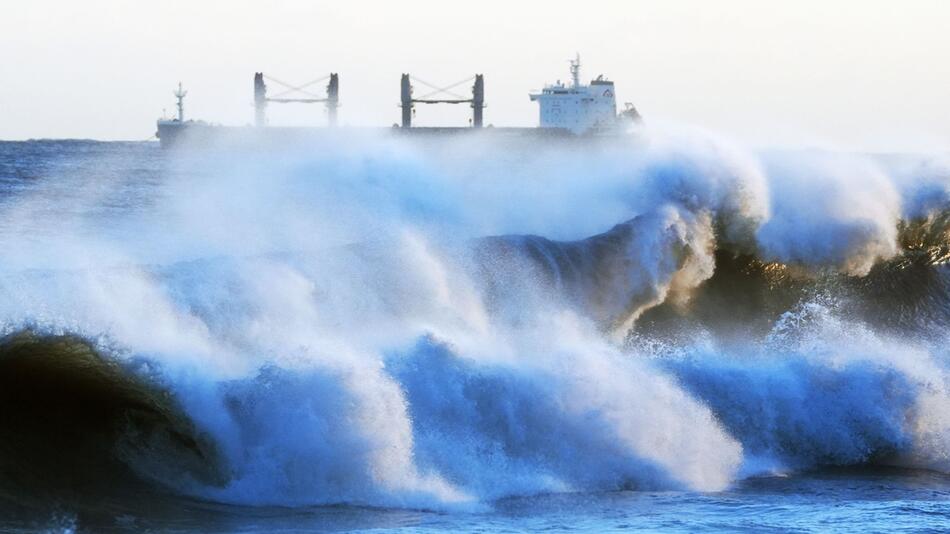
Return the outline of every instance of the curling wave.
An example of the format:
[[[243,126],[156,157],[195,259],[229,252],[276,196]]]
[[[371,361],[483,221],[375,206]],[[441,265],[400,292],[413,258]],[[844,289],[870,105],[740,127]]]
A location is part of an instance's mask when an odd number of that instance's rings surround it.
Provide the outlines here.
[[[92,344],[80,338],[66,335],[43,336],[30,331],[20,331],[0,339],[0,430],[3,436],[0,457],[0,471],[4,474],[2,488],[20,498],[88,492],[119,492],[137,484],[186,478],[202,484],[224,484],[224,473],[214,444],[194,426],[167,391],[148,378],[147,362],[120,363],[100,354]]]

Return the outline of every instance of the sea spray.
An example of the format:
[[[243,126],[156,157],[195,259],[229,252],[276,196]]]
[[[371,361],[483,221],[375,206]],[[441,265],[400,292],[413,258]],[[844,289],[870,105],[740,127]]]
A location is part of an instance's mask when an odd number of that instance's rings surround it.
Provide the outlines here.
[[[196,435],[213,444],[220,472],[212,479],[169,469],[161,448],[116,456],[144,479],[181,494],[231,503],[293,505],[343,503],[422,508],[474,506],[512,495],[624,489],[722,490],[765,465],[786,469],[884,464],[947,470],[947,358],[942,331],[948,321],[948,275],[938,252],[946,248],[946,167],[927,161],[914,165],[876,157],[811,154],[757,155],[711,137],[651,131],[635,141],[577,146],[507,146],[484,140],[419,143],[361,135],[272,152],[219,148],[147,160],[155,175],[103,171],[132,165],[104,156],[57,168],[3,200],[0,230],[0,318],[5,333],[68,334],[87,340],[132,378],[145,378],[173,401]]]

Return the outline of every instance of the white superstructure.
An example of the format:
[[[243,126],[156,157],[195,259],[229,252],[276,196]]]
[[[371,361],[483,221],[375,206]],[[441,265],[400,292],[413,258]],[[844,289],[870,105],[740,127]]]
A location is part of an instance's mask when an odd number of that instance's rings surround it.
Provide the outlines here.
[[[562,128],[577,134],[582,134],[592,131],[610,129],[617,124],[617,109],[613,82],[604,79],[600,76],[588,85],[581,85],[580,80],[580,59],[579,54],[576,59],[571,61],[572,84],[568,86],[560,82],[547,86],[539,93],[529,94],[531,101],[538,101],[540,108],[540,128]]]

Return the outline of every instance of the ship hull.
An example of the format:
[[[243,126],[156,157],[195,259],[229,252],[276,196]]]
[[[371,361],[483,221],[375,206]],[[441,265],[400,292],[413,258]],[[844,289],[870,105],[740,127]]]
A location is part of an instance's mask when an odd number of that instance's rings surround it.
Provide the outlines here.
[[[267,146],[279,146],[285,144],[298,144],[346,135],[355,137],[364,136],[393,136],[424,139],[457,138],[467,136],[492,139],[531,140],[569,140],[575,142],[583,139],[616,138],[627,137],[622,132],[616,131],[579,135],[562,128],[473,127],[351,128],[260,127],[246,126],[223,126],[197,122],[159,121],[157,135],[163,148],[167,149],[238,144],[247,144]]]

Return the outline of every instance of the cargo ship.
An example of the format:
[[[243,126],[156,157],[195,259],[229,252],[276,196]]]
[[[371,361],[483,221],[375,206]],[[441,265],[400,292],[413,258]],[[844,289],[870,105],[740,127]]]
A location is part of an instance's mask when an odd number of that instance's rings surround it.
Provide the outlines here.
[[[539,104],[539,122],[537,127],[496,127],[484,125],[485,91],[484,76],[480,74],[446,87],[438,87],[414,78],[409,74],[403,74],[400,83],[401,122],[389,128],[370,128],[361,130],[383,130],[399,135],[441,136],[470,134],[477,132],[493,136],[555,138],[589,138],[624,135],[642,120],[633,103],[626,103],[624,109],[618,113],[614,83],[600,75],[588,84],[581,83],[581,64],[579,54],[570,64],[571,83],[556,82],[545,86],[540,92],[529,93],[529,100]],[[299,86],[290,85],[259,73],[254,74],[254,99],[255,115],[254,126],[222,126],[199,120],[185,120],[184,99],[187,94],[180,83],[175,93],[177,112],[176,118],[157,120],[157,135],[163,148],[187,146],[225,139],[244,140],[265,139],[269,141],[297,139],[336,128],[339,104],[339,75],[335,73]],[[279,127],[268,125],[267,109],[270,104],[322,104],[326,107],[328,122],[325,128]],[[419,127],[412,124],[416,106],[431,104],[469,104],[473,111],[467,127]],[[456,94],[454,88],[471,81],[471,96]],[[312,93],[310,87],[327,80],[325,94]],[[426,94],[416,97],[413,81],[430,89]],[[268,95],[268,81],[283,88],[277,95]]]

